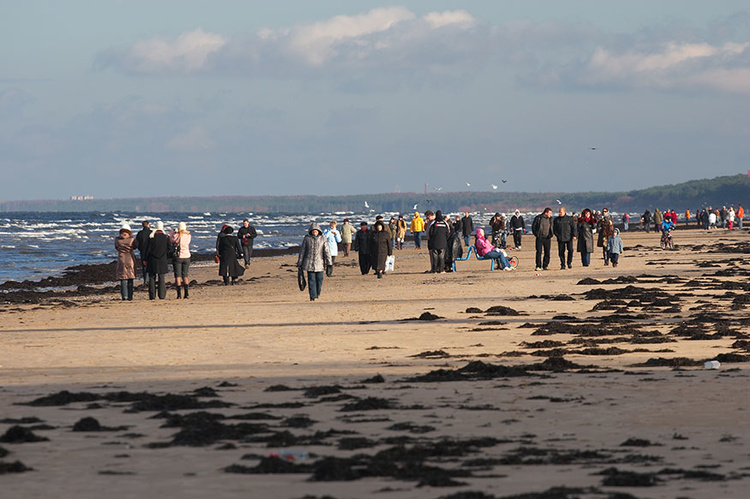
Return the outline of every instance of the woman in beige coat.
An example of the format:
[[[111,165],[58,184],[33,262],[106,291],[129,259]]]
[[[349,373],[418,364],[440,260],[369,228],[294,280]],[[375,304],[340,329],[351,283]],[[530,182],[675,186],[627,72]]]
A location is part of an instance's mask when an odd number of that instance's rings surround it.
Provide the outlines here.
[[[122,300],[132,301],[133,297],[133,285],[135,277],[135,273],[136,261],[134,251],[138,247],[136,239],[132,236],[132,232],[129,225],[124,224],[119,232],[119,236],[115,238],[114,244],[118,254],[116,277],[120,282],[120,288]]]

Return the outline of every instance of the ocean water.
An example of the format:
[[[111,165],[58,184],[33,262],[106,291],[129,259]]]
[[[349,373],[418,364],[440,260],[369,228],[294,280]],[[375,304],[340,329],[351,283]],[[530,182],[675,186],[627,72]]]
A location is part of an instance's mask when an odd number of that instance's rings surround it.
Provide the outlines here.
[[[315,215],[232,213],[162,213],[137,214],[119,213],[68,213],[10,212],[0,214],[0,283],[8,281],[38,280],[53,275],[58,275],[66,268],[81,264],[110,262],[118,257],[114,248],[114,238],[118,235],[120,227],[126,222],[130,225],[134,235],[140,230],[142,220],[150,220],[152,229],[157,221],[163,221],[168,233],[170,228],[176,228],[179,222],[185,222],[192,236],[191,251],[195,253],[214,253],[217,234],[223,224],[228,224],[238,230],[244,218],[248,218],[258,231],[253,248],[283,248],[299,245],[311,222],[326,223],[332,220],[340,222],[346,217],[355,220],[356,216],[351,213],[322,213]]]

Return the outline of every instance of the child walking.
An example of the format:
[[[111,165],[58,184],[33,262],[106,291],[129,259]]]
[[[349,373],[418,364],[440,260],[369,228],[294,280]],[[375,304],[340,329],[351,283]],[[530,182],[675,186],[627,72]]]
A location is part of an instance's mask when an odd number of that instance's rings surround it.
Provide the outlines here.
[[[615,228],[611,237],[607,241],[607,251],[611,262],[613,267],[617,267],[619,260],[619,256],[623,251],[623,242],[619,235],[621,230]]]

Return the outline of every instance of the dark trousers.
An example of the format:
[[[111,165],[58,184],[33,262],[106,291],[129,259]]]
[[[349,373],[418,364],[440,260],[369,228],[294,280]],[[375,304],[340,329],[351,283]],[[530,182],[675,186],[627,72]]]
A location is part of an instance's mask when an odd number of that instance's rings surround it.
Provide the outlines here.
[[[414,234],[414,240],[416,248],[419,249],[421,248],[421,232],[417,232],[415,233]]]
[[[320,295],[322,288],[324,277],[324,272],[317,272],[307,271],[308,281],[308,286],[310,299],[313,300],[317,299]]]
[[[550,259],[551,238],[537,237],[536,240],[536,267],[541,267],[547,269],[549,265]]]
[[[514,230],[513,233],[514,245],[516,248],[521,247],[522,230]]]
[[[432,249],[430,251],[432,263],[432,272],[440,273],[445,271],[445,249]]]
[[[148,278],[149,276],[147,271],[147,267],[144,263],[142,266],[142,270],[143,282],[144,286],[147,286],[148,284]]]
[[[166,289],[165,274],[161,274],[153,275],[150,274],[148,283],[149,293],[149,299],[153,300],[157,295],[157,287],[158,289],[158,295],[159,299],[164,299],[166,296]]]
[[[368,274],[371,268],[371,262],[370,255],[366,253],[359,252],[358,256],[360,269],[362,275]]]
[[[619,263],[619,253],[609,253],[609,257],[614,267],[615,266]]]
[[[248,245],[246,246],[242,246],[243,254],[245,265],[247,265],[250,263],[250,259],[253,251],[253,247],[252,245]]]
[[[609,265],[609,259],[610,255],[605,245],[603,248],[603,256],[605,265]]]
[[[563,267],[567,264],[568,267],[572,267],[573,253],[573,240],[568,241],[558,241],[558,251],[560,262],[561,267]],[[565,255],[567,250],[567,256]]]
[[[127,300],[132,301],[133,297],[134,279],[121,279],[120,282],[120,286],[121,296],[122,300]]]

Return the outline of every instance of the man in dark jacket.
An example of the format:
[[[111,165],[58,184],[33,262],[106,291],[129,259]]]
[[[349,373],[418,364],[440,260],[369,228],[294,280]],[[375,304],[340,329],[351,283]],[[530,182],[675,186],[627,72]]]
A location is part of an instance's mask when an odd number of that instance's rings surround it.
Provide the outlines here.
[[[147,269],[149,276],[148,285],[149,299],[154,300],[158,294],[158,299],[165,299],[166,295],[166,285],[165,276],[168,271],[168,259],[167,254],[169,242],[169,238],[164,231],[164,226],[162,221],[158,221],[156,225],[156,230],[150,233],[146,246],[144,259],[145,258],[147,262]]]
[[[514,214],[510,220],[509,229],[513,236],[514,241],[514,245],[516,249],[521,249],[521,241],[522,235],[525,230],[525,223],[523,218],[519,210],[515,210]]]
[[[244,260],[244,265],[245,269],[249,269],[251,255],[253,250],[253,244],[254,240],[257,236],[257,231],[250,223],[248,219],[244,219],[242,227],[238,231],[237,236],[240,241],[242,247]]]
[[[445,273],[445,257],[444,255],[448,245],[449,228],[443,217],[442,213],[439,209],[435,214],[435,218],[428,231],[428,245],[432,258],[432,267],[431,272],[436,273]]]
[[[549,265],[551,240],[553,233],[553,224],[551,216],[552,210],[547,206],[542,213],[536,216],[532,224],[532,232],[536,239],[536,270],[547,270]]]
[[[370,242],[371,240],[367,222],[362,222],[360,225],[360,230],[356,232],[353,247],[354,251],[358,251],[358,257],[360,269],[362,275],[367,275],[372,267],[370,252]]]
[[[148,285],[148,274],[146,266],[146,259],[144,254],[148,245],[148,242],[151,231],[149,221],[142,221],[142,230],[139,231],[136,236],[137,245],[140,253],[143,279],[144,285]]]
[[[566,207],[560,207],[559,212],[559,216],[554,219],[553,224],[553,232],[557,240],[561,270],[566,268],[566,264],[568,269],[572,268],[572,263],[574,247],[574,242],[577,237],[577,225],[573,217],[566,215]]]
[[[474,234],[475,231],[473,223],[473,219],[470,217],[468,212],[464,212],[464,216],[461,220],[461,229],[463,236],[465,245],[468,246],[470,245],[470,236]]]

